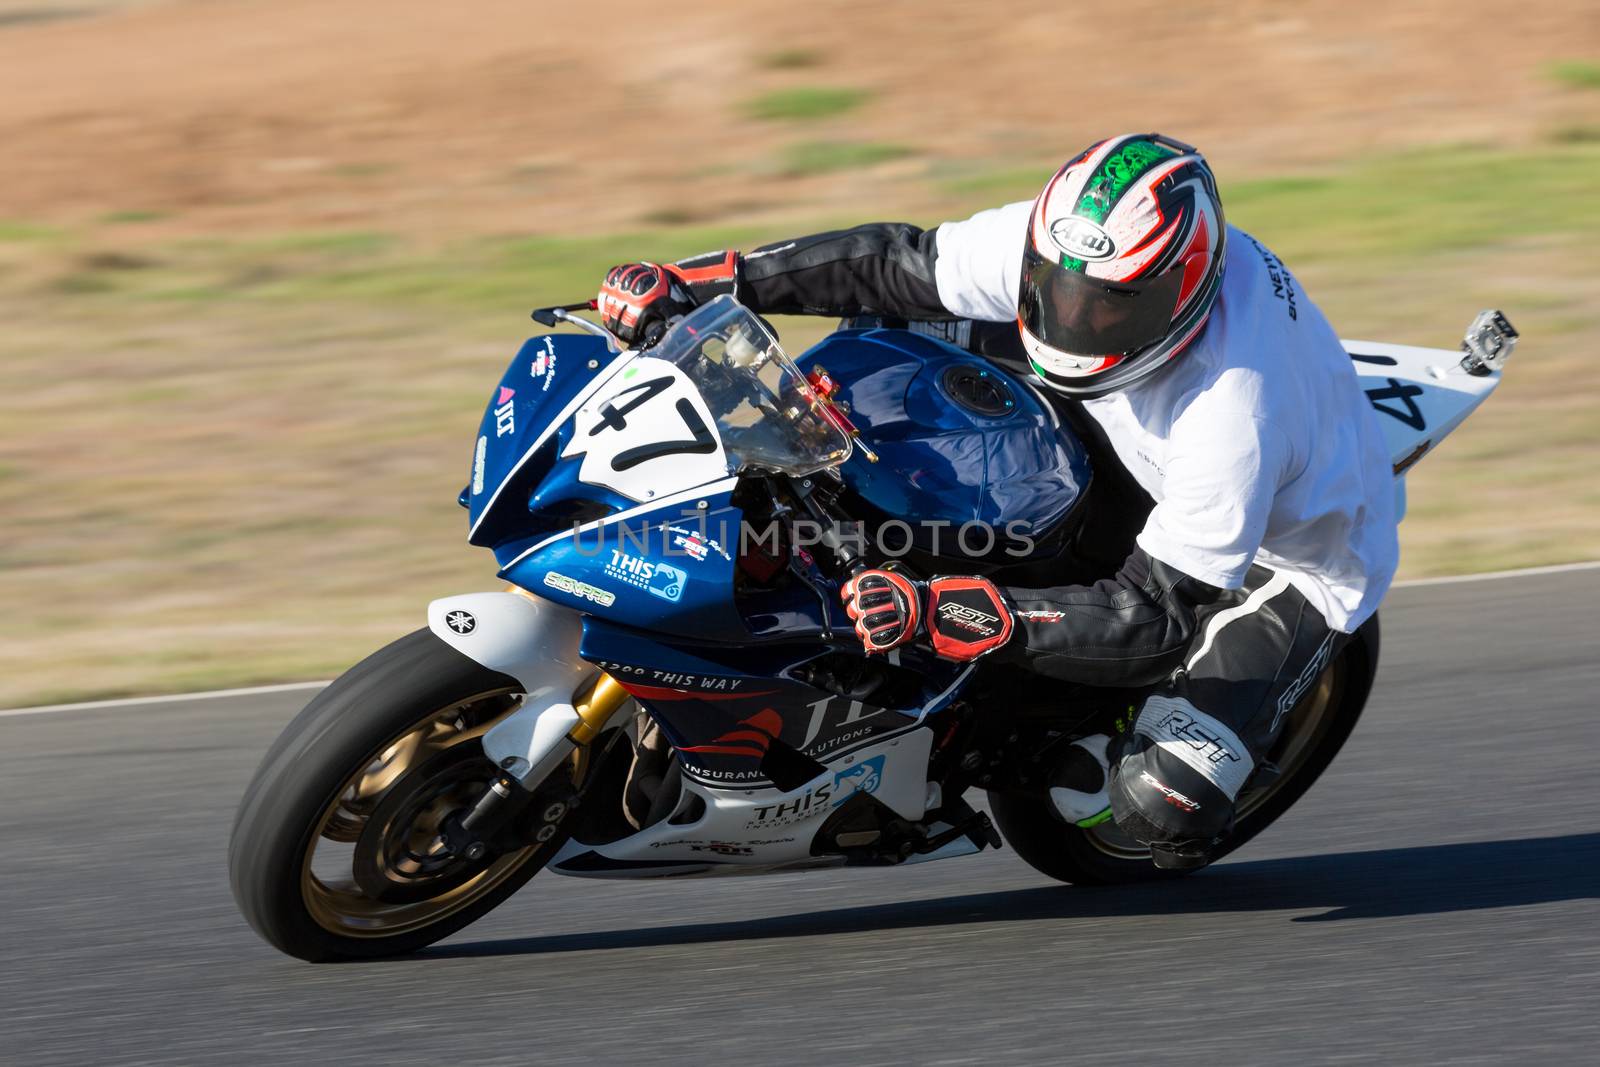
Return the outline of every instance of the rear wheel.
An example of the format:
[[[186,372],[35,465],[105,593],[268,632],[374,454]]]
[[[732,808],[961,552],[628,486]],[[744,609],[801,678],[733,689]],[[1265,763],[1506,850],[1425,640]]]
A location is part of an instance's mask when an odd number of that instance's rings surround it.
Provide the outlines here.
[[[374,654],[329,686],[290,724],[263,762],[240,805],[230,845],[230,874],[234,895],[244,916],[264,939],[289,955],[312,961],[412,952],[464,927],[502,902],[530,879],[564,841],[570,781],[549,783],[566,788],[537,790],[519,818],[528,842],[471,860],[444,847],[440,834],[446,818],[471,806],[497,776],[497,768],[482,752],[481,735],[521,703],[521,685],[459,653],[428,630],[420,630]],[[570,777],[573,763],[555,772]]]
[[[1211,857],[1213,862],[1257,836],[1300,799],[1332,761],[1354,729],[1369,694],[1378,659],[1379,629],[1376,615],[1360,629],[1293,711],[1268,761],[1279,769],[1275,776],[1258,775],[1238,797],[1235,829]],[[1189,871],[1158,869],[1151,862],[1149,848],[1124,833],[1110,819],[1088,829],[1070,825],[1057,816],[1047,795],[989,792],[990,808],[1006,841],[1034,868],[1058,880],[1087,885],[1151,881],[1179,876]]]

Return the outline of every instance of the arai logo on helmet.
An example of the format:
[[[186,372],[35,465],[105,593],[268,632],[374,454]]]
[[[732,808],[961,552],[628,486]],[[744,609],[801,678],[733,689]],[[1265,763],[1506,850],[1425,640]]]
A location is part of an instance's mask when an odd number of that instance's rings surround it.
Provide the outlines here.
[[[1104,229],[1090,220],[1077,216],[1069,216],[1058,220],[1051,226],[1050,233],[1054,242],[1071,256],[1088,261],[1097,261],[1111,258],[1116,252],[1114,242]]]

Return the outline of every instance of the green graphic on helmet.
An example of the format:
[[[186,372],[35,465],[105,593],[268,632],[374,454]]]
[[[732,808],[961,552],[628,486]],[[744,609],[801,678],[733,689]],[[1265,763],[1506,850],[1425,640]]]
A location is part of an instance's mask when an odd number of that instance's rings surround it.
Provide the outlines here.
[[[1134,133],[1101,140],[1055,173],[1036,199],[1023,253],[1023,269],[1017,297],[1018,325],[1032,370],[1054,390],[1086,399],[1109,394],[1157,372],[1195,340],[1208,318],[1220,287],[1226,228],[1214,178],[1200,153],[1186,145],[1156,133]]]
[[[1155,165],[1178,154],[1171,149],[1147,140],[1134,140],[1108,155],[1086,185],[1077,207],[1076,213],[1102,224],[1124,191],[1140,177]]]

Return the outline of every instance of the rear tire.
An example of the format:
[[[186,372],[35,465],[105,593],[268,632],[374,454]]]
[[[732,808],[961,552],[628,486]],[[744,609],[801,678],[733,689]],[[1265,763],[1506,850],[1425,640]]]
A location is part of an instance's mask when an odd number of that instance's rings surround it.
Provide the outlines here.
[[[1290,714],[1290,723],[1271,754],[1283,769],[1282,776],[1265,786],[1245,789],[1238,801],[1240,815],[1233,831],[1211,857],[1212,863],[1252,840],[1298,801],[1331,763],[1352,732],[1366,704],[1377,666],[1380,641],[1379,622],[1375,614],[1347,643],[1337,659]],[[1103,885],[1166,880],[1192,871],[1155,868],[1146,849],[1117,832],[1109,821],[1088,830],[1065,823],[1056,813],[1047,795],[989,792],[991,811],[1005,839],[1029,865],[1052,878],[1078,885]],[[1314,715],[1318,699],[1329,701],[1328,714]]]
[[[417,834],[426,837],[437,813],[492,779],[497,769],[481,752],[481,732],[516,706],[522,690],[517,680],[481,666],[423,628],[361,661],[323,691],[292,721],[267,754],[240,803],[229,847],[230,880],[236,903],[253,928],[276,949],[309,962],[410,953],[461,929],[497,906],[529,880],[565,840],[561,832],[538,845],[473,863],[449,856],[433,859],[416,847]],[[313,869],[323,848],[332,851],[333,875]],[[352,859],[341,863],[342,848],[350,848]]]

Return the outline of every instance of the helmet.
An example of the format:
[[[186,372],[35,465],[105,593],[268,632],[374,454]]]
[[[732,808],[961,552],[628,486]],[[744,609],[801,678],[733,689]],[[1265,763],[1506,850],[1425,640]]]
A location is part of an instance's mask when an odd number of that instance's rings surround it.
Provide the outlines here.
[[[1098,142],[1066,165],[1047,183],[1034,204],[1024,252],[1018,307],[1020,334],[1034,372],[1056,391],[1082,398],[1101,396],[1156,372],[1198,335],[1208,318],[1220,287],[1227,233],[1213,175],[1203,157],[1194,148],[1155,133],[1125,135]]]

